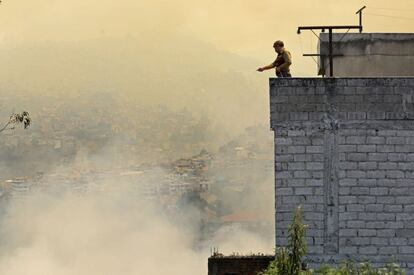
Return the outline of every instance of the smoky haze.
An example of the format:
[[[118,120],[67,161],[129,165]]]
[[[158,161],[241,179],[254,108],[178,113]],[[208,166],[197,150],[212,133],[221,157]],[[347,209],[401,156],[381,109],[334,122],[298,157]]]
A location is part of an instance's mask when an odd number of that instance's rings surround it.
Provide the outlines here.
[[[92,156],[79,152],[79,156],[70,164],[52,169],[37,182],[29,185],[30,191],[25,191],[15,183],[18,193],[6,198],[0,196],[1,210],[0,221],[2,225],[0,231],[0,273],[5,274],[21,275],[26,274],[187,274],[206,274],[207,270],[206,260],[212,246],[219,247],[222,253],[271,253],[272,249],[271,232],[255,232],[228,225],[219,226],[211,238],[202,238],[200,231],[201,213],[191,201],[183,201],[180,205],[181,211],[170,211],[164,204],[145,195],[145,191],[154,188],[166,175],[164,169],[155,167],[142,173],[137,177],[128,177],[128,173],[115,174],[102,173],[90,174],[87,181],[76,178],[79,169],[93,169],[98,162],[100,167],[111,165],[103,163],[114,158],[105,152]],[[225,195],[226,205],[221,209],[235,207],[240,199],[246,200],[245,209],[266,210],[271,208],[271,185],[266,175],[257,175],[261,170],[252,168],[244,172],[252,178],[261,178],[250,192],[236,197]],[[232,178],[228,171],[211,171]],[[259,199],[260,194],[269,194]],[[227,184],[218,188],[226,188]],[[266,216],[271,213],[261,213]]]
[[[145,0],[138,1],[126,0],[116,2],[107,0],[72,1],[54,0],[37,1],[33,0],[15,0],[13,1],[4,1],[0,11],[1,36],[4,43],[43,41],[77,41],[106,36],[112,37],[135,36],[144,39],[139,43],[149,45],[156,38],[165,37],[169,33],[182,33],[214,45],[216,48],[256,59],[259,63],[271,61],[273,53],[272,42],[277,39],[283,39],[294,55],[295,71],[297,75],[314,75],[315,69],[313,61],[306,58],[302,58],[300,54],[315,51],[317,39],[310,33],[299,36],[295,33],[298,25],[342,25],[357,24],[358,19],[354,12],[366,4],[364,20],[364,32],[412,32],[412,22],[403,18],[411,17],[414,5],[410,0],[394,0],[391,6],[387,0],[353,0],[339,3],[333,0],[292,1],[284,5],[272,0],[256,1],[243,1],[231,0],[224,3],[220,1],[198,1],[180,0],[172,2],[157,0],[153,1]],[[173,40],[169,39],[166,48],[175,49]],[[378,14],[393,16],[395,18],[378,16]],[[242,71],[250,71],[245,68],[241,68]]]
[[[79,91],[104,91],[119,97],[125,96],[129,102],[136,104],[166,104],[171,108],[189,107],[192,111],[207,111],[213,123],[220,122],[227,132],[238,132],[253,123],[265,123],[268,119],[267,77],[274,72],[260,74],[254,71],[259,66],[270,63],[274,58],[274,52],[271,46],[274,40],[283,39],[294,56],[293,75],[310,75],[316,74],[316,67],[311,59],[301,57],[302,53],[315,52],[317,39],[310,33],[296,34],[297,25],[342,24],[352,24],[358,22],[354,12],[364,4],[368,5],[367,14],[364,18],[365,32],[407,32],[412,31],[411,21],[405,19],[414,8],[412,1],[406,0],[394,1],[392,8],[387,1],[363,1],[355,0],[342,3],[326,0],[294,1],[280,8],[279,3],[269,0],[257,2],[249,1],[210,2],[181,0],[172,2],[157,0],[125,1],[79,1],[47,0],[42,2],[31,0],[4,1],[0,10],[1,38],[0,51],[2,61],[0,86],[2,90],[42,96],[58,93],[67,96],[76,96]],[[369,15],[378,13],[400,16],[400,19]],[[381,6],[390,9],[381,11]]]
[[[328,0],[293,1],[286,3],[272,0],[256,1],[173,1],[125,0],[121,1],[5,0],[0,7],[0,117],[6,120],[10,112],[28,110],[34,123],[28,130],[17,129],[0,136],[0,180],[6,191],[0,194],[0,274],[205,274],[211,246],[218,246],[223,253],[271,253],[274,242],[273,206],[273,135],[269,128],[268,78],[275,72],[257,73],[256,68],[274,61],[275,54],[271,46],[274,40],[282,39],[293,55],[292,75],[315,76],[316,67],[312,60],[301,57],[302,53],[315,53],[317,40],[310,33],[296,34],[297,25],[356,23],[355,11],[363,6],[389,7],[389,2],[381,0],[369,1],[350,0],[345,3]],[[195,182],[209,182],[209,192],[166,195],[162,193],[155,199],[135,190],[140,186],[154,186],[170,177],[179,178],[173,187],[188,186],[188,172],[182,163],[206,151],[213,156],[212,165],[196,171]],[[413,31],[411,21],[395,19],[391,25],[388,17],[366,16],[364,31],[383,32],[389,31],[406,32]],[[397,15],[409,17],[408,10],[414,9],[413,1],[393,1]],[[263,226],[259,229],[245,228],[240,225],[253,216]],[[124,175],[146,175],[127,180]],[[9,193],[23,193],[22,198]]]

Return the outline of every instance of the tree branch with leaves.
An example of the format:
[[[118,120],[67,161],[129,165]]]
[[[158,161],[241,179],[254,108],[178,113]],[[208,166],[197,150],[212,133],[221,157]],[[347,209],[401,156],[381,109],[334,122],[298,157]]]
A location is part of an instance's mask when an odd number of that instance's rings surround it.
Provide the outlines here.
[[[9,119],[0,130],[0,133],[4,131],[10,130],[14,130],[16,126],[22,124],[24,129],[27,129],[31,124],[31,119],[28,112],[24,111],[21,113],[14,113],[10,115]]]

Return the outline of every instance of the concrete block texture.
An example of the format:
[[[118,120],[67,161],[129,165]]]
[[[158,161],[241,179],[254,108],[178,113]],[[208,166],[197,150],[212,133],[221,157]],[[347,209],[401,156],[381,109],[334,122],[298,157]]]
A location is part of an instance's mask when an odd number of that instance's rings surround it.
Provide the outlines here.
[[[310,254],[306,257],[309,263],[316,266],[326,262],[337,263],[344,259],[365,259],[377,264],[384,264],[393,256],[404,267],[414,273],[414,78],[293,78],[289,79],[270,79],[270,125],[275,137],[276,246],[287,244],[287,232],[295,207],[302,204],[304,211],[304,220],[309,225],[308,236],[308,243]]]

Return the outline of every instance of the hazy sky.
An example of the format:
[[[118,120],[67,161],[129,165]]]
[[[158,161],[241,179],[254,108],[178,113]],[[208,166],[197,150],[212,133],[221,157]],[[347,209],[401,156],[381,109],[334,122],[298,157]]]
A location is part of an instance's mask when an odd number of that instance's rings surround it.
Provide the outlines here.
[[[189,110],[207,111],[217,132],[236,134],[247,126],[256,123],[269,124],[268,83],[267,78],[274,75],[274,70],[259,74],[255,69],[274,60],[273,41],[281,38],[293,55],[293,75],[316,75],[316,66],[310,58],[302,57],[302,53],[312,53],[316,51],[317,40],[309,31],[297,36],[296,30],[299,25],[328,24],[358,24],[356,10],[367,4],[364,28],[365,32],[414,32],[414,0],[345,0],[292,0],[288,1],[266,0],[84,0],[77,1],[59,0],[4,0],[0,7],[0,91],[14,91],[16,86],[31,95],[52,93],[57,90],[69,96],[79,91],[97,91],[112,92],[117,96],[123,92],[140,103],[148,104],[150,95],[170,107],[180,101],[178,95],[188,96],[180,106],[194,106]],[[163,220],[158,218],[151,212],[142,211],[139,200],[122,197],[120,201],[114,201],[87,196],[83,201],[76,198],[38,198],[17,210],[12,221],[2,221],[0,240],[10,240],[6,247],[12,252],[6,257],[0,253],[0,274],[26,274],[27,265],[36,274],[100,274],[124,267],[129,269],[123,274],[163,274],[163,272],[142,272],[147,266],[135,261],[140,258],[150,263],[149,267],[181,274],[183,263],[186,270],[206,268],[206,257],[199,259],[187,245],[188,237]],[[152,261],[159,260],[158,251],[175,248],[173,258],[161,259],[161,265],[154,265]],[[76,42],[94,38],[131,36],[135,39],[100,39],[83,43]],[[247,237],[233,236],[236,244],[248,239],[250,249],[259,251]],[[73,43],[45,43],[37,49],[33,45],[48,41],[69,41]],[[32,113],[36,103],[29,103],[34,106],[16,106]],[[195,43],[193,38],[207,42],[217,49],[206,47],[204,43]],[[103,263],[94,273],[89,268],[98,263]],[[220,54],[224,51],[246,58],[236,58],[230,54]],[[273,180],[265,185],[272,191]],[[85,51],[80,51],[77,47],[90,47]],[[265,192],[271,200],[273,193]],[[41,121],[34,115],[34,123]],[[111,45],[100,45],[111,40]],[[131,111],[131,120],[137,115]],[[65,225],[71,217],[71,226]],[[220,247],[225,247],[225,243],[219,241]],[[119,43],[121,49],[113,49]],[[273,239],[266,244],[272,246]],[[188,51],[193,47],[200,50]],[[234,64],[222,70],[229,63]],[[241,70],[235,72],[235,66]]]
[[[107,0],[88,0],[78,1],[56,0],[5,0],[0,7],[0,37],[4,43],[11,42],[19,42],[65,40],[81,40],[94,37],[107,36],[143,36],[147,40],[157,36],[162,36],[171,31],[178,32],[197,37],[214,45],[218,48],[256,59],[264,64],[270,62],[274,57],[272,46],[274,39],[282,39],[294,55],[294,70],[295,74],[313,75],[316,67],[311,58],[301,57],[302,53],[311,53],[316,51],[316,39],[310,32],[296,35],[296,28],[300,25],[325,24],[357,24],[357,17],[354,12],[362,6],[367,5],[364,27],[366,32],[414,32],[414,0],[396,0],[391,2],[384,0],[349,0],[345,1],[331,0],[305,0],[287,1],[265,0],[211,0],[207,1],[191,0],[123,0],[119,1]],[[400,17],[400,18],[378,16],[377,14]],[[173,49],[173,40],[171,45],[165,45]]]

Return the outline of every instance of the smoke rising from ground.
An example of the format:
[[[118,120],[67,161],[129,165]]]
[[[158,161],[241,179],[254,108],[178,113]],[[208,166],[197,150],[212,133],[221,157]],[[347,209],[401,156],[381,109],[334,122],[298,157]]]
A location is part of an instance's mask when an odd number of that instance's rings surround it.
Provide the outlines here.
[[[5,274],[141,274],[202,274],[200,262],[204,259],[191,250],[191,236],[187,236],[181,233],[178,228],[171,224],[148,204],[128,194],[128,190],[120,190],[118,194],[108,194],[96,195],[93,191],[82,197],[69,193],[57,196],[39,194],[21,205],[14,206],[12,210],[7,217],[3,230],[2,239],[3,244],[0,265],[0,273]]]
[[[271,253],[273,244],[273,226],[269,225],[266,232],[258,234],[230,224],[219,226],[210,239],[200,240],[200,212],[191,201],[183,201],[181,215],[173,217],[155,201],[147,200],[136,191],[137,186],[155,183],[163,174],[163,168],[153,170],[151,183],[144,179],[132,182],[119,178],[108,180],[102,185],[83,179],[65,187],[49,178],[55,175],[75,177],[80,173],[93,172],[99,174],[118,167],[129,169],[143,163],[163,163],[190,156],[204,148],[221,158],[228,158],[232,171],[227,171],[227,164],[221,164],[209,173],[223,180],[213,186],[214,193],[224,204],[216,206],[218,215],[227,216],[239,211],[253,211],[263,214],[268,221],[273,219],[273,186],[271,133],[266,126],[250,129],[251,138],[241,137],[228,144],[221,137],[224,126],[217,127],[214,119],[206,114],[160,105],[154,108],[125,101],[122,94],[118,97],[99,92],[99,87],[90,92],[81,91],[76,97],[34,95],[21,97],[10,95],[2,102],[6,107],[29,108],[34,122],[31,128],[25,131],[20,129],[0,137],[1,150],[0,158],[1,180],[21,176],[32,176],[39,172],[43,173],[41,182],[46,187],[40,188],[25,201],[21,202],[13,200],[2,209],[0,236],[0,273],[13,275],[29,274],[205,274],[211,246],[218,247],[221,253]],[[254,163],[248,167],[231,165],[238,157],[234,155],[236,147],[245,147],[247,151],[260,152],[271,159],[256,163],[245,157],[239,161],[241,165]],[[230,126],[226,132],[235,137],[238,133]],[[219,154],[217,148],[221,146],[228,147]],[[75,190],[85,188],[85,192],[81,195]],[[270,166],[270,170],[263,171],[266,164]]]
[[[195,224],[182,224],[180,221],[197,222],[199,217],[189,216],[178,220],[164,212],[156,202],[149,200],[137,192],[137,186],[145,182],[130,183],[121,179],[115,182],[110,181],[100,184],[84,183],[78,184],[86,190],[79,193],[71,186],[49,182],[43,183],[36,188],[28,199],[21,201],[11,200],[7,205],[1,218],[0,243],[0,273],[13,275],[38,274],[64,275],[69,274],[89,275],[100,274],[206,274],[207,264],[206,260],[209,255],[209,244],[213,243],[220,247],[220,251],[227,253],[271,252],[271,243],[252,233],[224,227],[220,229],[211,242],[201,245],[196,242],[197,234],[191,230]]]

